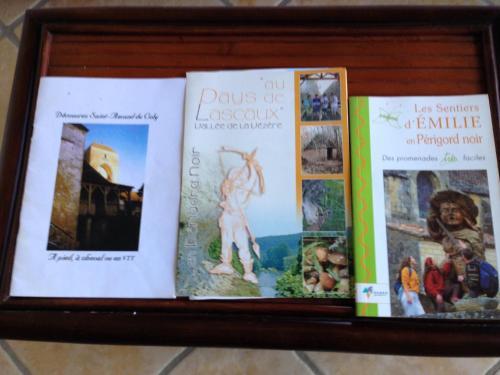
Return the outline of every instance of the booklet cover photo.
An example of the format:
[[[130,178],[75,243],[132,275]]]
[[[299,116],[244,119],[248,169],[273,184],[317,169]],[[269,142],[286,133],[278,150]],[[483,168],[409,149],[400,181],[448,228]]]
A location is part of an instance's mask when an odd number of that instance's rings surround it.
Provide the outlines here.
[[[470,96],[385,98],[381,97],[355,97],[350,99],[353,177],[353,205],[356,299],[357,314],[364,316],[392,316],[483,319],[500,317],[496,310],[498,303],[498,271],[499,259],[495,237],[500,231],[500,199],[498,169],[489,104],[487,95]],[[391,139],[391,148],[387,147],[387,139]]]

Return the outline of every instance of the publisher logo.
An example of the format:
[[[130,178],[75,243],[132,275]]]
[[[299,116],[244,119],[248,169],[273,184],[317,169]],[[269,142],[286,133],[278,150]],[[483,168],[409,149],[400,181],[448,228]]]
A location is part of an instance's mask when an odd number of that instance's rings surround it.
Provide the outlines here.
[[[370,297],[373,293],[373,287],[371,286],[369,287],[365,287],[362,292],[363,293],[365,294],[367,299],[371,298]]]
[[[359,283],[356,285],[357,297],[358,302],[373,303],[388,303],[390,298],[388,287],[386,284],[361,284]]]
[[[370,297],[384,297],[388,295],[386,291],[380,290],[375,290],[374,286],[368,286],[363,288],[362,293],[365,295],[366,299],[370,299]]]

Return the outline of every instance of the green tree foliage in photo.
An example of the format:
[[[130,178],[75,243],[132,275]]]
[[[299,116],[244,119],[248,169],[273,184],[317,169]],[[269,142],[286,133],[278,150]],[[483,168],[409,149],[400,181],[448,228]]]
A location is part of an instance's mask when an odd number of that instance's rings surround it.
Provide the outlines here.
[[[252,250],[251,251],[254,262],[253,267],[254,272],[258,272],[262,269],[267,269],[271,270],[284,271],[289,268],[289,264],[295,262],[296,254],[300,252],[297,243],[300,243],[300,235],[296,234],[290,234],[292,235],[272,236],[257,238],[257,242],[260,246],[260,260]],[[219,235],[211,241],[208,247],[208,254],[209,258],[216,261],[220,261],[221,247],[221,240]],[[233,244],[233,250],[232,265],[237,271],[243,274],[243,267],[238,257],[238,249]],[[252,249],[252,245],[249,241],[249,248]]]
[[[324,182],[327,192],[323,197],[321,204],[323,208],[327,208],[331,209],[332,214],[328,218],[324,225],[322,227],[328,228],[332,228],[332,230],[341,231],[345,231],[345,214],[344,191],[344,185],[342,181],[326,181]]]
[[[302,275],[300,274],[295,274],[293,269],[285,271],[283,275],[276,280],[276,286],[277,296],[282,297],[305,297],[305,294],[303,286]]]
[[[220,261],[221,253],[221,239],[222,238],[218,237],[212,241],[209,245],[208,250],[208,254],[211,259],[218,261]],[[236,251],[233,248],[233,253],[232,260],[231,262],[234,269],[242,275],[243,275],[244,271],[242,263],[240,261]]]
[[[290,250],[286,244],[281,243],[275,247],[268,249],[270,250],[263,251],[261,255],[262,259],[262,268],[273,268],[281,271],[285,270],[284,263],[284,259],[290,255]]]
[[[345,206],[344,185],[343,181],[325,180],[305,180],[303,183],[303,200],[310,205],[315,206],[318,210],[326,219],[319,223],[320,227],[313,230],[328,231],[345,231]],[[303,224],[306,231],[313,223],[308,223],[304,215]]]
[[[302,259],[301,240],[299,240],[298,243],[299,250],[298,251],[294,261],[288,261],[289,267],[283,274],[282,276],[278,278],[276,282],[276,286],[277,296],[282,297],[305,297],[306,295],[303,285],[302,274]]]

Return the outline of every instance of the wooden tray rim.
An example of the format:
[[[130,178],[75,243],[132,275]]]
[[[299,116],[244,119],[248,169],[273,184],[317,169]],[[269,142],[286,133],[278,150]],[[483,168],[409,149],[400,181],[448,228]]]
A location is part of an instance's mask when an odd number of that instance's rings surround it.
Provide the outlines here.
[[[500,7],[389,7],[290,8],[96,8],[35,10],[27,11],[0,161],[0,171],[4,177],[0,190],[0,197],[3,201],[0,216],[2,249],[0,266],[2,270],[0,313],[0,331],[4,337],[87,342],[105,342],[216,346],[235,345],[253,347],[328,349],[382,353],[445,355],[498,355],[500,351],[500,321],[450,321],[390,318],[382,319],[368,319],[352,317],[352,307],[316,304],[306,309],[300,307],[304,301],[259,301],[260,307],[255,308],[254,303],[246,301],[228,303],[205,301],[189,301],[95,299],[11,298],[8,291],[13,252],[12,217],[18,212],[30,125],[32,124],[34,101],[40,69],[33,69],[42,58],[43,41],[50,31],[67,30],[77,32],[83,26],[112,29],[115,24],[134,25],[154,24],[150,31],[164,28],[166,24],[182,26],[196,25],[210,28],[232,16],[233,23],[244,22],[248,25],[264,25],[274,21],[272,28],[289,27],[292,20],[303,19],[302,27],[312,27],[317,32],[335,22],[340,26],[356,24],[374,28],[383,21],[390,22],[389,27],[402,27],[435,24],[437,28],[444,25],[454,25],[484,30],[491,52],[491,71],[488,75],[496,78],[489,88],[495,102],[494,120],[498,123],[499,96],[497,71]],[[276,334],[240,342],[239,338],[247,332],[267,331],[277,326]],[[330,343],[315,337],[324,330],[333,336]],[[409,331],[409,346],[401,345],[401,331]],[[134,337],[129,329],[136,321],[143,329]],[[465,330],[464,338],[452,339],[457,329]],[[416,340],[424,340],[429,348],[418,348]],[[22,156],[18,162],[7,161],[12,154]],[[220,329],[235,331],[230,335],[216,334]],[[388,341],[383,345],[375,345],[382,337]],[[206,327],[205,318],[214,322],[211,327]],[[247,321],[245,328],[232,327]],[[348,340],[339,343],[336,338]],[[113,328],[101,329],[112,324]],[[192,332],[199,328],[199,335]],[[294,334],[299,340],[291,339]]]

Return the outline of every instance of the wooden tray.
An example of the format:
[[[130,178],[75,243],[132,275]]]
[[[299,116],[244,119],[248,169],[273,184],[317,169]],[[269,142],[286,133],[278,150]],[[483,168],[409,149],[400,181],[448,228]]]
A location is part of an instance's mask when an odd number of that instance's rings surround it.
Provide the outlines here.
[[[278,67],[348,67],[348,95],[440,95],[489,93],[497,147],[500,151],[498,64],[500,45],[500,8],[442,7],[343,7],[339,8],[203,8],[189,9],[121,8],[32,10],[27,11],[0,162],[0,267],[2,273],[0,289],[0,337],[9,338],[62,341],[175,345],[258,347],[458,356],[500,355],[500,321],[454,321],[389,318],[355,318],[352,301],[320,300],[199,301],[177,300],[16,298],[9,297],[10,281],[38,81],[43,76],[132,77],[166,77],[183,76],[186,71]]]

